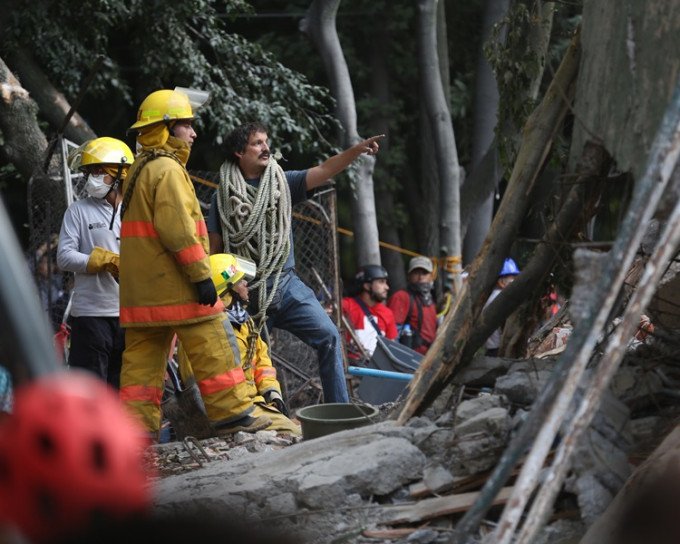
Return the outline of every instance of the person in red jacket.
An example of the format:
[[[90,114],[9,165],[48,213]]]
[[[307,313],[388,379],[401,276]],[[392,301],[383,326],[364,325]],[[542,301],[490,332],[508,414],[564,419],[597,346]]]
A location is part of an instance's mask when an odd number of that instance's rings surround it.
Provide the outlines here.
[[[437,325],[437,314],[432,294],[433,280],[433,264],[431,260],[425,257],[419,256],[411,259],[408,266],[407,279],[408,283],[407,288],[396,292],[389,299],[387,305],[393,312],[399,331],[405,324],[409,324],[412,331],[411,348],[421,354],[425,354],[435,337]]]
[[[377,339],[378,335],[394,340],[398,335],[394,316],[392,312],[384,303],[387,298],[389,288],[387,280],[388,274],[385,268],[379,265],[365,265],[359,269],[355,278],[360,286],[360,293],[356,296],[343,298],[342,304],[343,312],[351,323],[358,338],[368,355],[372,355],[377,345]]]

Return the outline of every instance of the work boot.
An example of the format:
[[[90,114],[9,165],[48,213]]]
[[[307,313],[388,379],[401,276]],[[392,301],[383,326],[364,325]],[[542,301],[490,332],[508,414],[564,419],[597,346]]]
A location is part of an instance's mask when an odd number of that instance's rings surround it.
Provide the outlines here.
[[[215,436],[219,437],[233,434],[240,431],[252,433],[266,428],[273,423],[269,417],[265,416],[254,417],[247,415],[235,421],[217,426],[214,426]]]

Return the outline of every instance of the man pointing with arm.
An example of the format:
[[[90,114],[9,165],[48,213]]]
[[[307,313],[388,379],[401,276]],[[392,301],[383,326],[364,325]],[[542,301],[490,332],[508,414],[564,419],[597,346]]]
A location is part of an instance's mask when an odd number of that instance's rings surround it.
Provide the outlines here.
[[[254,307],[253,314],[256,321],[266,319],[268,328],[278,327],[288,331],[318,351],[319,369],[325,402],[348,402],[340,337],[337,329],[311,290],[296,276],[291,226],[292,206],[308,198],[309,192],[342,171],[363,154],[375,155],[379,148],[378,141],[383,135],[371,137],[326,160],[320,165],[304,170],[284,172],[271,155],[268,143],[267,127],[259,123],[250,123],[237,128],[226,137],[227,161],[222,165],[220,184],[211,204],[208,226],[211,253],[231,252],[248,256],[257,262],[258,276],[252,284],[257,294],[252,297]]]

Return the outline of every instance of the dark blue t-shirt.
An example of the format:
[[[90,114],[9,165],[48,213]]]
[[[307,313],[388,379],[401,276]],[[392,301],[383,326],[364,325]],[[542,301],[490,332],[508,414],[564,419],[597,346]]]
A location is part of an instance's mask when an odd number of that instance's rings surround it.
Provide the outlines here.
[[[297,170],[295,171],[285,171],[284,173],[289,186],[292,207],[308,198],[308,193],[306,190],[306,180],[307,170]],[[222,230],[219,217],[217,205],[217,192],[215,191],[212,196],[208,218],[206,223],[208,232],[218,233],[222,237]],[[295,265],[292,229],[288,236],[290,236],[290,253],[283,267],[283,271],[294,268]],[[257,187],[260,178],[255,179],[247,179],[245,180],[250,186]]]

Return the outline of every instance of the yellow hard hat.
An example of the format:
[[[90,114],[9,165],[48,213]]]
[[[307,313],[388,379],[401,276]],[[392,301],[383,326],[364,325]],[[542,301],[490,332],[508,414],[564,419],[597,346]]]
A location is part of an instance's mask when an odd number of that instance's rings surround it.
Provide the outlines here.
[[[186,93],[175,90],[159,90],[148,95],[142,103],[138,111],[137,120],[129,129],[138,129],[163,122],[195,119],[189,98]]]
[[[210,255],[210,261],[212,272],[212,279],[219,297],[222,297],[240,282],[244,279],[249,280],[255,277],[256,270],[256,266],[254,262],[250,260],[236,255],[223,253]]]
[[[111,176],[115,177],[119,169],[121,170],[121,178],[124,178],[130,165],[134,162],[134,157],[130,149],[123,141],[109,137],[101,137],[86,142],[70,154],[69,161],[70,167],[74,170],[80,170],[92,165],[102,165]]]

